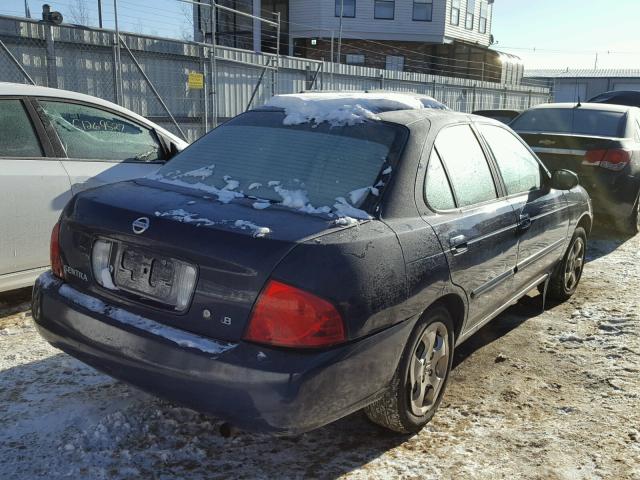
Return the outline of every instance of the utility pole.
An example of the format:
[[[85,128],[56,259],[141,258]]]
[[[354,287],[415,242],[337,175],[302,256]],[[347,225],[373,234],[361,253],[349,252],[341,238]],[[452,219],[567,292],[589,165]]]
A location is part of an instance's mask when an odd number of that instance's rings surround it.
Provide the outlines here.
[[[337,63],[341,63],[341,45],[342,41],[343,25],[344,2],[344,0],[341,0],[340,14],[339,21],[339,33],[338,46],[337,55],[338,53]]]
[[[598,52],[596,52],[595,55],[595,59],[594,70],[597,70],[598,66]]]
[[[98,12],[99,28],[101,29],[103,28],[102,9],[102,0],[97,0],[98,6]]]

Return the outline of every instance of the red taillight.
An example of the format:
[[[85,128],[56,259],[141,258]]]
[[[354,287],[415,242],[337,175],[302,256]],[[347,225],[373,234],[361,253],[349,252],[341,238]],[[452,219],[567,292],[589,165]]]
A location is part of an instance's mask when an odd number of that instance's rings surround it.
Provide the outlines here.
[[[64,273],[63,266],[60,249],[59,238],[60,225],[59,222],[54,225],[51,235],[50,248],[50,257],[51,267],[53,274],[59,278],[64,279]]]
[[[631,153],[629,150],[621,149],[610,149],[608,150],[602,149],[592,150],[586,152],[584,164],[599,166],[606,169],[617,171],[621,170],[631,161]]]
[[[310,293],[277,281],[269,281],[254,307],[249,326],[244,338],[254,342],[286,347],[323,347],[337,344],[346,340],[342,317],[331,303]]]

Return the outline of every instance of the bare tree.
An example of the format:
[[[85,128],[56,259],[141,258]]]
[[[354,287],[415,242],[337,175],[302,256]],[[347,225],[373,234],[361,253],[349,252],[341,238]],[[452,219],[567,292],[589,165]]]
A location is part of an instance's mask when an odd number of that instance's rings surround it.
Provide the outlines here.
[[[183,3],[179,3],[179,7],[181,11],[181,16],[183,17],[183,21],[180,27],[180,35],[183,41],[194,41],[194,16],[193,5]]]
[[[73,0],[69,7],[69,16],[71,21],[76,24],[83,25],[89,25],[90,19],[90,12],[86,2],[86,0]]]

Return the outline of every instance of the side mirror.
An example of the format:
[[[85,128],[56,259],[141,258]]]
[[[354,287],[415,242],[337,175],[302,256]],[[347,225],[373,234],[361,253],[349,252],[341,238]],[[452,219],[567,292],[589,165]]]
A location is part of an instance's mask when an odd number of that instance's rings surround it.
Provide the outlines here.
[[[575,187],[579,185],[579,178],[577,174],[569,170],[563,169],[552,172],[551,187],[558,190],[570,190]]]

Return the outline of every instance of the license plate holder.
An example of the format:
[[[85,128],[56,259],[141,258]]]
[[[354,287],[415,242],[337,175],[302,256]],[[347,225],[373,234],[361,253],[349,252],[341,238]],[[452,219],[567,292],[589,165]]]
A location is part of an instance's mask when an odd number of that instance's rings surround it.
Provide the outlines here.
[[[170,296],[175,278],[176,272],[175,263],[171,259],[148,253],[143,250],[121,244],[114,267],[114,281],[116,286],[123,290],[162,301]]]

